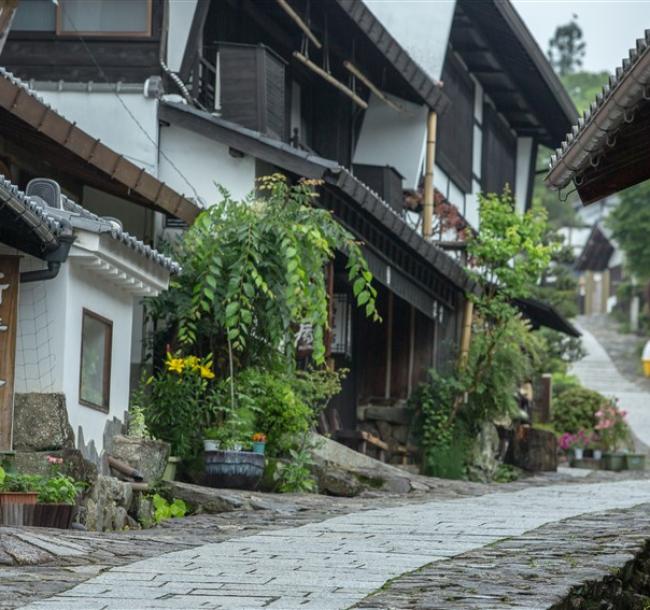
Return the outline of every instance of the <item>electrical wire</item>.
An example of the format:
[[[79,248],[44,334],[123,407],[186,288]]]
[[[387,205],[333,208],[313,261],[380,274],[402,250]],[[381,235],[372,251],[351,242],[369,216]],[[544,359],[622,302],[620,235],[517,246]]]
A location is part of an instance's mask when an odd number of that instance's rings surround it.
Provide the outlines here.
[[[193,185],[164,151],[163,152],[156,142],[137,118],[116,90],[112,91],[122,106],[129,116],[145,136],[156,149],[159,154],[163,157],[178,174],[190,188],[198,202],[202,202],[201,198]],[[73,21],[61,6],[60,9],[64,17],[72,28],[101,77],[107,83],[111,82],[83,38]]]

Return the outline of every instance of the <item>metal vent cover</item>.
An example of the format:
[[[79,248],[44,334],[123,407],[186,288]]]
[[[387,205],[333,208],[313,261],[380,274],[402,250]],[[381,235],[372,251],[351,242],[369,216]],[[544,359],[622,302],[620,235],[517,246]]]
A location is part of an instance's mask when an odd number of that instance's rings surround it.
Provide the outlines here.
[[[49,206],[58,209],[63,209],[62,202],[60,185],[55,180],[44,178],[34,178],[28,182],[25,192],[27,196],[35,196],[40,198]]]

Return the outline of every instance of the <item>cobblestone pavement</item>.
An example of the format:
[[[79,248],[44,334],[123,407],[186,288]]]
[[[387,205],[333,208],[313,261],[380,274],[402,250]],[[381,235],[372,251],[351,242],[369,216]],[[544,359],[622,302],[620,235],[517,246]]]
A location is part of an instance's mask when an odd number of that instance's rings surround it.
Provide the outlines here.
[[[583,319],[583,325],[579,327],[583,334],[583,345],[588,354],[584,358],[572,366],[571,372],[577,376],[586,387],[600,392],[607,396],[613,396],[619,398],[621,407],[628,411],[628,421],[635,435],[646,447],[650,446],[650,393],[634,381],[627,380],[618,370],[608,353],[592,333],[587,330],[588,320]]]
[[[508,610],[512,609],[545,610],[560,604],[574,588],[589,582],[598,582],[620,572],[645,548],[650,532],[650,505],[645,504],[630,509],[584,515],[550,524],[488,547],[455,557],[447,561],[434,563],[400,578],[377,593],[365,599],[355,607],[370,610],[406,609],[411,610]]]
[[[525,533],[547,524],[589,513],[630,508],[650,501],[650,479],[632,480],[525,488],[511,493],[501,492],[450,500],[435,500],[351,513],[295,527],[268,530],[243,538],[235,538],[153,557],[111,569],[67,591],[28,606],[30,610],[60,610],[197,609],[300,608],[304,610],[346,608],[357,603],[392,579],[432,563],[444,566],[455,557],[511,538],[520,539]]]

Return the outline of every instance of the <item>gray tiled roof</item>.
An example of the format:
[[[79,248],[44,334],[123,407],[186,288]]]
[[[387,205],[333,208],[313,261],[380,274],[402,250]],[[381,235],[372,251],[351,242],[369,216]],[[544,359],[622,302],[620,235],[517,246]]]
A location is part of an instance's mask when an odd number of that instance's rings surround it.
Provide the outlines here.
[[[636,41],[636,45],[604,86],[601,91],[566,137],[559,148],[552,154],[546,181],[552,188],[563,188],[580,172],[588,166],[593,155],[606,146],[610,137],[627,119],[627,113],[635,108],[640,101],[647,98],[650,81],[650,28],[644,31],[644,37]],[[632,74],[643,61],[649,67],[643,70],[643,74]],[[627,91],[623,91],[622,84],[629,81],[631,85]],[[569,161],[570,153],[574,157]]]
[[[59,236],[72,235],[75,228],[101,234],[109,234],[114,239],[121,242],[144,257],[150,259],[171,273],[179,273],[181,269],[180,265],[121,228],[117,222],[96,215],[62,194],[63,210],[48,206],[41,198],[27,195],[3,176],[0,174],[0,200],[11,206],[16,215],[21,217],[39,237],[45,246],[57,247]]]

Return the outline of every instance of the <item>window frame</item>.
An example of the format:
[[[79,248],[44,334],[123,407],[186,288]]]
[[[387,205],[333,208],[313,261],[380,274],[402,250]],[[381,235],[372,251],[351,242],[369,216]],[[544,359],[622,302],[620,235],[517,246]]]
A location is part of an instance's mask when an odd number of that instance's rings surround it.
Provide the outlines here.
[[[86,308],[82,308],[82,323],[80,343],[79,384],[79,404],[106,413],[110,412],[110,390],[112,374],[112,355],[113,333],[113,321],[98,314]],[[100,405],[86,399],[82,398],[83,368],[84,362],[84,332],[87,318],[91,318],[105,325],[104,363],[102,375],[102,400],[106,405]]]
[[[153,29],[152,25],[153,19],[153,0],[146,0],[147,6],[147,13],[146,17],[147,25],[146,30],[138,32],[91,31],[72,31],[63,29],[62,6],[62,2],[57,3],[56,8],[56,28],[54,33],[56,37],[65,38],[75,37],[112,38],[126,39],[133,38],[151,38],[153,35]]]

